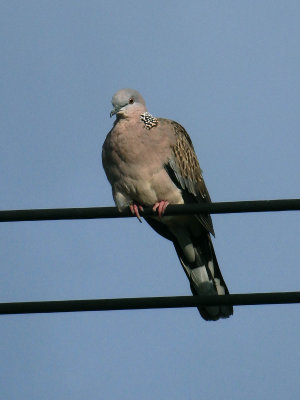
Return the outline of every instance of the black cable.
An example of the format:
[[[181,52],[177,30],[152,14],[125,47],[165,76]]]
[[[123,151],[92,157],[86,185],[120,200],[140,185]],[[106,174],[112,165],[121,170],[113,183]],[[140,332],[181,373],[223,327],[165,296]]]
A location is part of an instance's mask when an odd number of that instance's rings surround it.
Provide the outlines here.
[[[0,314],[46,313],[57,312],[91,311],[158,308],[194,307],[201,305],[246,305],[300,303],[300,292],[284,292],[280,293],[265,293],[237,294],[217,296],[188,296],[166,297],[138,298],[112,299],[86,300],[48,301],[34,302],[0,303]],[[207,213],[211,214],[276,211],[300,210],[300,199],[284,199],[280,200],[271,200],[228,202],[182,205],[169,205],[164,215]],[[132,216],[129,210],[119,213],[115,207],[95,207],[93,208],[73,208],[0,211],[0,222],[23,221],[50,220],[81,219],[108,218],[128,217]],[[154,215],[150,207],[145,209],[142,215]]]
[[[179,205],[169,205],[166,210],[165,215],[193,214],[206,213],[212,214],[227,213],[265,212],[268,211],[279,211],[300,210],[300,199],[283,199],[279,200],[240,201],[236,202],[223,202],[199,204]],[[12,210],[0,211],[0,222],[25,221],[50,220],[88,219],[103,218],[110,218],[133,217],[128,209],[121,213],[114,207],[92,207],[90,208],[68,208],[46,209],[18,210]],[[140,214],[146,216],[153,215],[152,207],[148,207]]]
[[[129,298],[83,300],[48,301],[30,302],[0,303],[0,314],[19,314],[42,313],[73,312],[84,311],[132,310],[137,309],[177,308],[188,307],[220,305],[232,305],[236,306],[247,305],[281,304],[300,303],[300,292],[277,292],[275,293],[252,293],[248,294],[214,295],[190,296],[160,297]]]

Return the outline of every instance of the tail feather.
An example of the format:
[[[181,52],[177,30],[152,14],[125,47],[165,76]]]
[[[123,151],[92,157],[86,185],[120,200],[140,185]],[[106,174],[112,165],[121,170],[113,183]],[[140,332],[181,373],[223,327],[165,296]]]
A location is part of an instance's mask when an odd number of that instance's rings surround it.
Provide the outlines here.
[[[201,240],[197,240],[197,243],[194,243],[194,248],[197,255],[196,262],[192,265],[187,262],[181,249],[177,242],[173,242],[179,259],[184,270],[190,282],[190,285],[193,295],[204,295],[216,294],[221,295],[228,294],[229,292],[220,270],[209,234],[201,235]],[[233,314],[233,306],[220,306],[198,307],[201,316],[206,320],[217,320],[221,318],[227,318]]]
[[[221,273],[210,236],[209,232],[200,225],[198,229],[187,232],[181,225],[169,227],[158,219],[146,217],[144,218],[152,228],[158,233],[167,239],[173,242],[176,251],[181,264],[190,282],[190,285],[193,295],[206,294],[216,294],[221,295],[228,294],[229,292]],[[233,306],[221,306],[197,307],[201,315],[205,320],[217,320],[221,318],[227,318],[233,314]],[[183,248],[188,254],[189,250],[197,257],[192,264],[185,255]]]

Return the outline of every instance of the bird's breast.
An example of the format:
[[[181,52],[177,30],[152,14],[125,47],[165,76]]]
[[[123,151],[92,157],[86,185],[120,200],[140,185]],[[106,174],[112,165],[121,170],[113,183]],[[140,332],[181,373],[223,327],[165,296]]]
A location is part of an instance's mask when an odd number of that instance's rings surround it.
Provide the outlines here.
[[[119,192],[129,200],[133,200],[144,205],[151,205],[161,200],[166,200],[172,203],[182,203],[181,191],[172,182],[165,169],[165,165],[168,161],[172,150],[170,140],[166,137],[154,129],[146,130],[143,126],[138,129],[127,127],[126,130],[116,126],[113,131],[107,139],[103,147],[105,161],[104,166],[109,180],[113,187],[114,192]]]

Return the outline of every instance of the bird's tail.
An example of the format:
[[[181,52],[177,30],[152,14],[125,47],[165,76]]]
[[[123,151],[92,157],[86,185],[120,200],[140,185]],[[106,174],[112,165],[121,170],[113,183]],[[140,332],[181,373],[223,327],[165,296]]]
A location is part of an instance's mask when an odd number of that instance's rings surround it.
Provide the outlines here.
[[[175,242],[173,242],[179,259],[190,282],[191,291],[195,295],[203,295],[216,294],[221,295],[228,294],[229,292],[220,270],[209,233],[205,232],[193,243],[196,256],[196,260],[192,265],[188,263],[180,246]],[[233,314],[233,307],[229,305],[222,305],[220,306],[200,306],[198,309],[202,317],[206,320],[217,320],[221,318],[227,318]]]

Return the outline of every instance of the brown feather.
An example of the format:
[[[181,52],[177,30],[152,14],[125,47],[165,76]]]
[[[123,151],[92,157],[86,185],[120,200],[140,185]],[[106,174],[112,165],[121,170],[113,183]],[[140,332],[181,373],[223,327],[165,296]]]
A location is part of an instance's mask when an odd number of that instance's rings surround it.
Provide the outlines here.
[[[176,178],[178,184],[183,191],[187,191],[193,198],[193,202],[211,202],[211,199],[205,184],[202,173],[191,139],[185,129],[178,123],[174,121],[170,121],[174,131],[176,140],[175,144],[172,148],[172,154],[170,159],[168,165],[172,170]],[[199,214],[197,217],[205,228],[208,231],[214,235],[213,223],[209,214]],[[159,118],[159,121],[166,121],[163,119]]]

